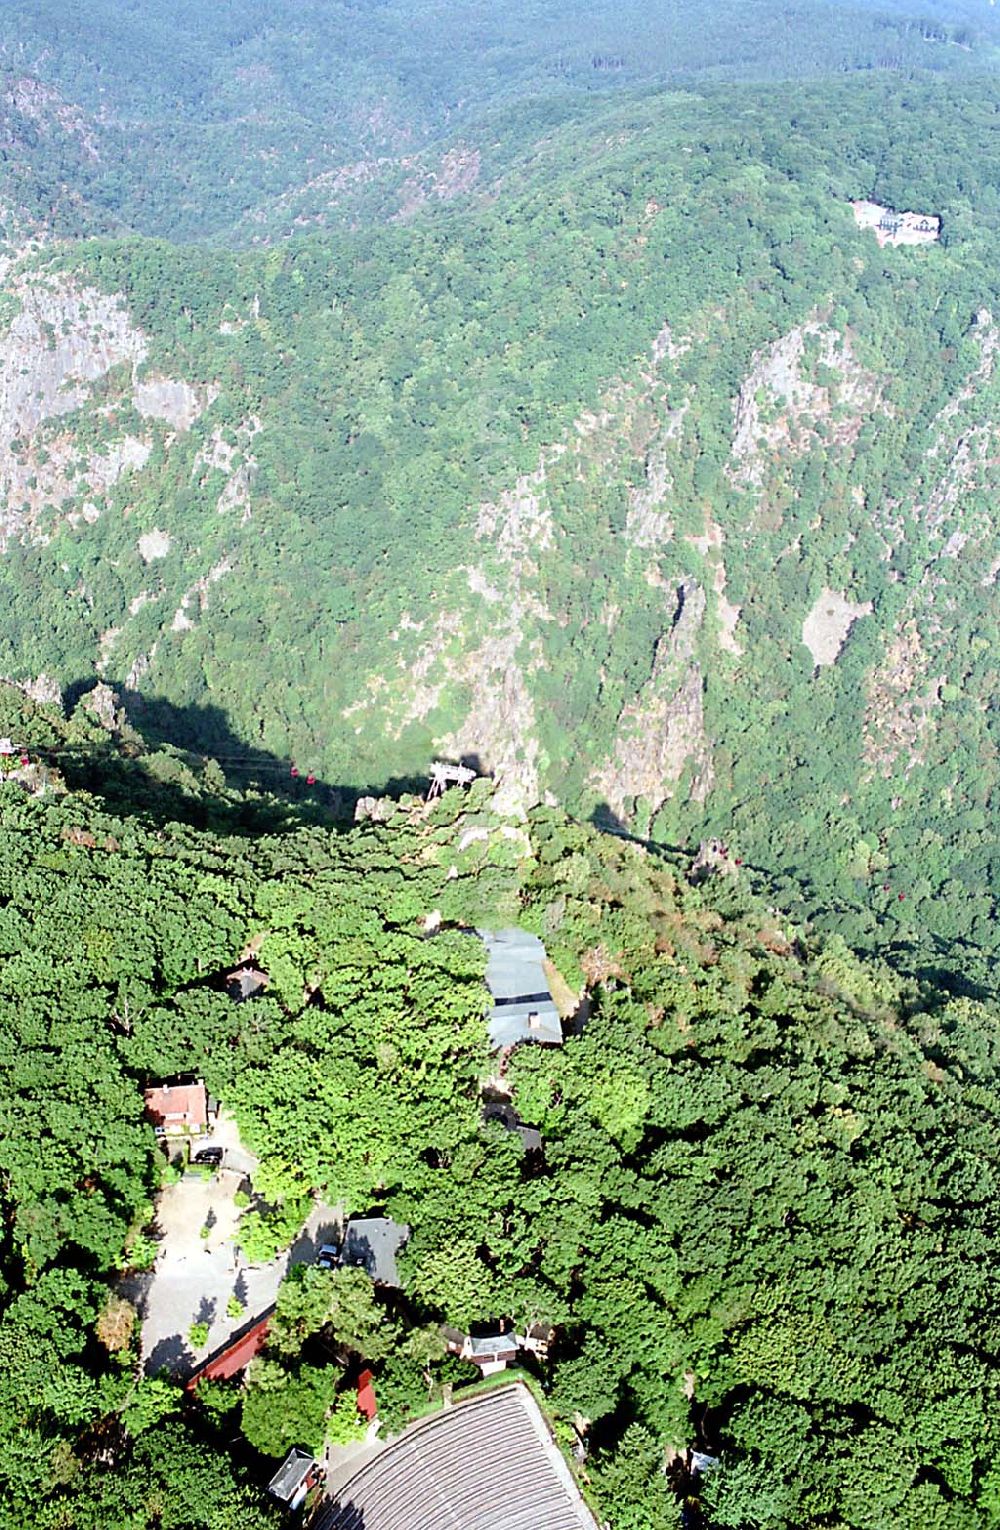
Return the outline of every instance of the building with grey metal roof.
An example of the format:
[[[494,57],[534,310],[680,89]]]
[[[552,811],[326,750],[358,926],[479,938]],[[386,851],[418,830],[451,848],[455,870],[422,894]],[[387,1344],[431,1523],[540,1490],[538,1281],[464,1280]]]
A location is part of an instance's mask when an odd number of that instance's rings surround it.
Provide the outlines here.
[[[395,1257],[409,1237],[409,1227],[383,1217],[350,1219],[347,1226],[340,1256],[340,1264],[363,1267],[375,1283],[398,1288],[400,1284]]]
[[[304,1503],[310,1488],[320,1481],[321,1471],[311,1452],[300,1447],[293,1447],[282,1464],[269,1482],[268,1489],[272,1496],[294,1509],[300,1507]]]
[[[485,1376],[503,1370],[508,1364],[517,1360],[521,1341],[513,1333],[499,1332],[477,1336],[446,1326],[441,1331],[449,1352],[476,1365]]]
[[[514,1382],[414,1424],[356,1472],[314,1519],[311,1530],[597,1530],[596,1522],[584,1502],[569,1467],[554,1442],[539,1406],[524,1384]]]
[[[545,951],[540,938],[516,927],[493,932],[484,930],[477,931],[487,948],[486,982],[493,999],[488,1025],[490,1044],[494,1050],[502,1050],[526,1041],[559,1045],[563,1040],[561,1019],[554,1003],[544,969]]]

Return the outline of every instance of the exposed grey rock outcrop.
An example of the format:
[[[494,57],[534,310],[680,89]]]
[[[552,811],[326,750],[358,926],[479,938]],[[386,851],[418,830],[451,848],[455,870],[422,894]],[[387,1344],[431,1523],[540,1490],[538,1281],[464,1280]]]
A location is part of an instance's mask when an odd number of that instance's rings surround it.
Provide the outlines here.
[[[593,774],[592,785],[618,817],[629,818],[633,803],[641,798],[653,812],[671,797],[686,768],[692,772],[691,796],[702,802],[710,791],[714,777],[710,746],[706,735],[703,700],[704,682],[694,647],[703,624],[707,605],[705,590],[693,581],[680,581],[673,594],[672,624],[657,642],[651,676],[634,701],[627,703],[620,716],[612,756]]]

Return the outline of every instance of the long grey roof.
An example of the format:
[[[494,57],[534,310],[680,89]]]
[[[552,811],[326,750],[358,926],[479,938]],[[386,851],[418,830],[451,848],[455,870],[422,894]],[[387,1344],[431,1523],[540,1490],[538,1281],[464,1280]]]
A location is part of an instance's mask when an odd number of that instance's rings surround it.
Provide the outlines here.
[[[580,1495],[567,1464],[553,1442],[540,1409],[526,1387],[518,1382],[448,1409],[411,1427],[358,1471],[314,1520],[312,1530],[596,1530],[596,1524]]]
[[[552,999],[544,969],[545,951],[540,938],[516,927],[494,931],[478,930],[487,950],[486,981],[494,1001],[488,1024],[489,1040],[495,1051],[524,1041],[531,1041],[560,1044],[563,1038],[560,1017]]]
[[[400,1284],[396,1264],[396,1255],[409,1236],[409,1227],[386,1218],[350,1219],[347,1226],[341,1257],[342,1263],[364,1267],[373,1281],[396,1288]]]

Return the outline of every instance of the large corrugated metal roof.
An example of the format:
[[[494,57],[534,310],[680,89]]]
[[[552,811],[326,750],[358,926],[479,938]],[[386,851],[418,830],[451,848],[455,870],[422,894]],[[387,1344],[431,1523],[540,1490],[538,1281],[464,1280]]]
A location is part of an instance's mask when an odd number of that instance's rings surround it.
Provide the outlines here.
[[[487,950],[486,982],[494,1001],[488,1025],[491,1046],[498,1051],[526,1040],[559,1045],[563,1040],[561,1021],[551,995],[544,968],[545,950],[540,938],[516,927],[495,931],[478,930]]]
[[[567,1464],[552,1439],[539,1406],[524,1385],[517,1383],[454,1406],[412,1427],[359,1470],[313,1521],[313,1530],[596,1530],[595,1521],[584,1503]]]

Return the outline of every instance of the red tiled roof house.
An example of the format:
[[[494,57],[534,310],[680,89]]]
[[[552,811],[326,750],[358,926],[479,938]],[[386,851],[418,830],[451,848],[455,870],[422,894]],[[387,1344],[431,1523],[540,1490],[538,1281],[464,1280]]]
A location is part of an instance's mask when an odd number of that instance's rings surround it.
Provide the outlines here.
[[[200,1080],[190,1083],[154,1086],[144,1092],[145,1113],[159,1135],[178,1135],[204,1132],[215,1118],[204,1082]]]

